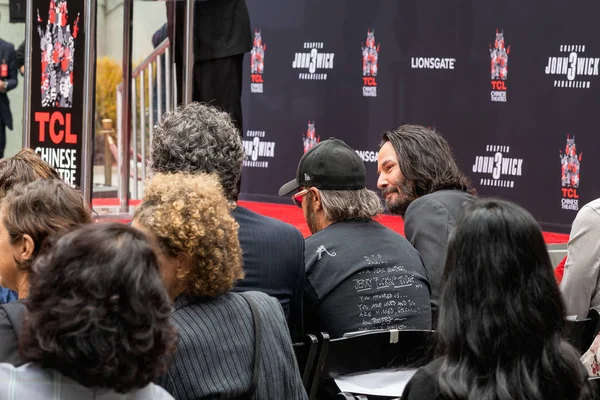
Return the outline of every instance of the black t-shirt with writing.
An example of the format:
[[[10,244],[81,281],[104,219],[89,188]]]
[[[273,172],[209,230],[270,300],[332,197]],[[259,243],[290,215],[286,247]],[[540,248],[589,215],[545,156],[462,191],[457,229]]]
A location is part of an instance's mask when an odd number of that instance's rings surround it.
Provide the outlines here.
[[[430,285],[420,255],[404,237],[372,220],[345,220],[333,224],[307,238],[305,244],[306,275],[307,279],[304,304],[304,320],[306,333],[327,332],[333,337],[341,337],[344,333],[377,329],[431,329]]]

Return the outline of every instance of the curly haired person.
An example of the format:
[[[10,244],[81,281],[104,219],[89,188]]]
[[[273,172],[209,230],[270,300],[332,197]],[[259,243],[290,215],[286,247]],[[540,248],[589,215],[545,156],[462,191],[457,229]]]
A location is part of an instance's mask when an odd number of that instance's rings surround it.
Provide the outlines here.
[[[151,382],[166,370],[168,361],[177,344],[177,332],[169,321],[172,311],[169,298],[161,281],[156,256],[142,233],[124,224],[109,223],[84,226],[63,236],[53,244],[45,245],[32,267],[27,307],[28,313],[20,339],[21,354],[28,363],[19,367],[0,363],[0,399],[96,399],[166,400],[173,399],[167,392]]]
[[[177,399],[230,399],[247,398],[296,400],[307,398],[296,363],[288,330],[282,308],[277,300],[263,293],[250,291],[240,294],[231,291],[236,281],[244,276],[242,268],[242,253],[237,236],[238,225],[230,213],[230,206],[216,177],[205,174],[156,174],[147,187],[144,198],[134,217],[133,225],[146,234],[158,257],[163,282],[176,307],[171,321],[179,331],[180,338],[179,347],[169,371],[157,382]]]

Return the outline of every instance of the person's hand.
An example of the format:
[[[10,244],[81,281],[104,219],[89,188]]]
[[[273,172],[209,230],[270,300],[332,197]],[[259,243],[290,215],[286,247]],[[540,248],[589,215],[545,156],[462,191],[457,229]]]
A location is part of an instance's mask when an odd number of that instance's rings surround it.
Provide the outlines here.
[[[23,77],[25,70],[24,66],[25,65],[21,66],[19,70],[20,70],[20,73]]]
[[[4,80],[0,80],[0,93],[5,93],[6,91],[6,82]]]

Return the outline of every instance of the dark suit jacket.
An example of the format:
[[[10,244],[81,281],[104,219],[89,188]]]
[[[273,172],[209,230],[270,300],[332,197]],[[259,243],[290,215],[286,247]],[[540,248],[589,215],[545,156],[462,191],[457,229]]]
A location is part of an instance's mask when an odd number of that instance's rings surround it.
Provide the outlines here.
[[[194,57],[196,61],[205,61],[247,53],[252,48],[252,35],[248,10],[244,0],[197,0],[195,4],[194,35]],[[185,11],[185,1],[176,1],[175,45],[178,52],[183,50]],[[173,25],[173,15],[168,12],[167,19],[169,26]]]
[[[15,88],[18,83],[18,71],[14,46],[13,44],[0,39],[0,65],[4,60],[8,65],[8,76],[6,80],[8,84],[7,88],[7,92]],[[8,96],[4,93],[0,93],[0,121],[10,129],[13,130],[13,123]]]
[[[24,300],[18,300],[11,303],[0,305],[0,363],[8,363],[18,367],[25,363],[21,358],[18,347],[18,338],[21,331],[24,315],[26,311]]]
[[[457,190],[442,190],[418,198],[409,205],[404,218],[406,237],[422,256],[431,286],[432,311],[435,315],[438,307],[440,284],[444,266],[449,237],[457,222],[463,214],[464,204],[473,201],[475,197],[463,191]]]
[[[285,313],[293,340],[298,340],[302,334],[302,311],[303,289],[305,280],[304,257],[304,240],[300,232],[294,227],[281,221],[261,215],[239,206],[231,213],[239,225],[239,231],[238,235],[243,254],[245,278],[237,283],[233,291],[260,291],[279,299]]]

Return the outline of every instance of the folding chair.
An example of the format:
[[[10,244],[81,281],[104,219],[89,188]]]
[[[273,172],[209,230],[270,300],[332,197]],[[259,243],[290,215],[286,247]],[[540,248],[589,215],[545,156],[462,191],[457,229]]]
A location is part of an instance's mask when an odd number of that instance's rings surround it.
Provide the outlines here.
[[[328,352],[330,338],[329,334],[325,332],[322,332],[318,334],[319,347],[318,348],[318,356],[313,369],[311,376],[311,380],[309,384],[310,388],[308,391],[309,396],[309,400],[317,400],[317,393],[319,385],[319,380],[322,374],[323,369]]]
[[[377,400],[382,398],[379,396],[369,396],[369,397],[362,395],[356,395],[356,396],[350,393],[344,392],[340,392],[337,397],[336,400]],[[395,399],[390,399],[393,400],[402,400],[399,398],[393,398]]]
[[[593,341],[600,332],[600,309],[591,308],[588,313],[587,318],[591,319],[591,326],[589,331],[587,332],[589,340],[585,349],[585,352],[590,347]]]
[[[589,318],[578,320],[567,320],[566,325],[565,339],[582,354],[589,348],[594,338],[593,334],[597,324],[597,322]]]
[[[339,400],[369,400],[366,396],[362,396],[362,395],[355,396],[349,393],[341,392],[343,393],[339,393],[337,397],[338,397]]]
[[[417,368],[426,364],[433,359],[433,355],[436,339],[435,331],[427,331],[409,330],[403,331],[391,330],[370,332],[355,336],[329,340],[326,345],[321,349],[317,363],[316,370],[321,372],[316,376],[311,389],[311,394],[319,392],[319,386],[323,380],[327,393],[319,393],[319,398],[327,396],[331,397],[331,392],[337,388],[330,387],[332,384],[331,379],[345,375],[380,370],[402,368],[412,369]],[[388,400],[399,396],[389,396]],[[336,393],[340,392],[339,388]]]
[[[304,336],[302,343],[297,343],[293,344],[293,347],[304,386],[308,393],[309,393],[318,349],[318,341],[317,336],[310,334]]]
[[[590,385],[591,392],[595,394],[594,400],[599,398],[598,394],[600,394],[600,377],[591,377],[587,379]]]

